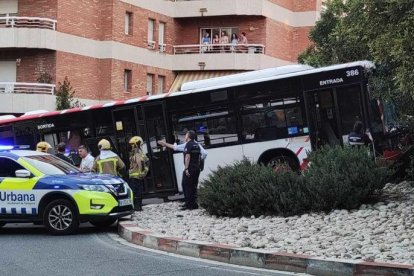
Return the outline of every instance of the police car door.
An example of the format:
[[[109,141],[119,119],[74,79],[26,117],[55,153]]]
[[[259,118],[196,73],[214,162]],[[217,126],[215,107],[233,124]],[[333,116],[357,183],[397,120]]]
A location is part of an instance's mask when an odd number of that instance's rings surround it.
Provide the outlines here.
[[[34,193],[32,191],[37,179],[33,178],[30,178],[31,173],[23,168],[21,165],[11,158],[0,156],[0,215],[5,216],[13,216],[29,214],[36,214],[36,201]],[[19,177],[15,175],[19,175]]]

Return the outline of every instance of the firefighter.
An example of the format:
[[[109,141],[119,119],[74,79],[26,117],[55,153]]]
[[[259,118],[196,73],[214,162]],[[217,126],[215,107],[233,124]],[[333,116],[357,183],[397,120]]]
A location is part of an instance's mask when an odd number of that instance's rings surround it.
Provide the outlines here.
[[[36,147],[36,151],[41,152],[48,153],[51,148],[52,148],[50,144],[44,141],[40,141],[42,142],[37,143]]]
[[[111,174],[115,176],[122,176],[123,174],[122,172],[125,168],[125,164],[117,154],[110,150],[111,148],[110,143],[107,139],[103,139],[98,142],[98,147],[100,151],[100,155],[96,157],[93,167],[93,171],[102,174]]]
[[[134,136],[128,141],[131,148],[129,156],[130,165],[129,172],[130,185],[133,191],[134,195],[134,208],[137,212],[142,210],[142,197],[144,185],[144,179],[148,173],[149,167],[149,160],[145,153],[142,151],[143,139],[139,136]]]

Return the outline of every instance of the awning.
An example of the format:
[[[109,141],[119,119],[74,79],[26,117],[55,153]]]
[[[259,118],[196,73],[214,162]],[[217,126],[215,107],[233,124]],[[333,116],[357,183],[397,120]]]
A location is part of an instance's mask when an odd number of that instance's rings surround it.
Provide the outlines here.
[[[218,77],[235,74],[240,73],[246,71],[240,71],[234,70],[232,71],[199,71],[183,72],[179,72],[176,77],[169,91],[170,92],[176,92],[181,90],[181,87],[184,83],[198,80],[202,80],[212,78]]]

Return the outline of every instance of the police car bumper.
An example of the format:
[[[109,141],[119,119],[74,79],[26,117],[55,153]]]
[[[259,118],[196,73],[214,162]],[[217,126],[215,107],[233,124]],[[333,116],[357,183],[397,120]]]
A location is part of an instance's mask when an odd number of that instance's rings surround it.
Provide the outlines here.
[[[114,210],[107,214],[89,214],[81,215],[80,217],[81,221],[100,220],[104,220],[110,218],[120,218],[132,215],[134,212],[133,208],[131,205],[130,207],[121,209],[114,208]]]
[[[127,195],[117,196],[110,193],[102,192],[81,191],[73,195],[73,196],[78,206],[81,219],[85,217],[110,217],[114,218],[126,216],[130,215],[133,211],[133,197],[132,192],[128,191]]]

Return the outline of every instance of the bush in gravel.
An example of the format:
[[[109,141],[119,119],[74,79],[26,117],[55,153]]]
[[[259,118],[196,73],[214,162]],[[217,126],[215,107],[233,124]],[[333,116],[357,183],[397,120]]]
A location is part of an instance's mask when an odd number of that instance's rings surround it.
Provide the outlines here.
[[[281,215],[285,216],[297,214],[305,212],[308,208],[308,202],[307,197],[304,191],[303,178],[294,172],[274,173],[270,167],[254,164],[246,159],[232,165],[221,167],[210,175],[208,179],[203,182],[199,191],[199,204],[208,211],[212,215],[233,217],[240,216]]]
[[[387,177],[387,172],[385,168],[378,167],[375,162],[369,154],[367,148],[361,148],[341,147],[327,147],[320,150],[311,152],[309,156],[310,166],[304,173],[305,182],[309,199],[312,203],[311,210],[318,211],[329,211],[333,209],[352,209],[367,201],[374,192],[382,189],[386,183]]]

